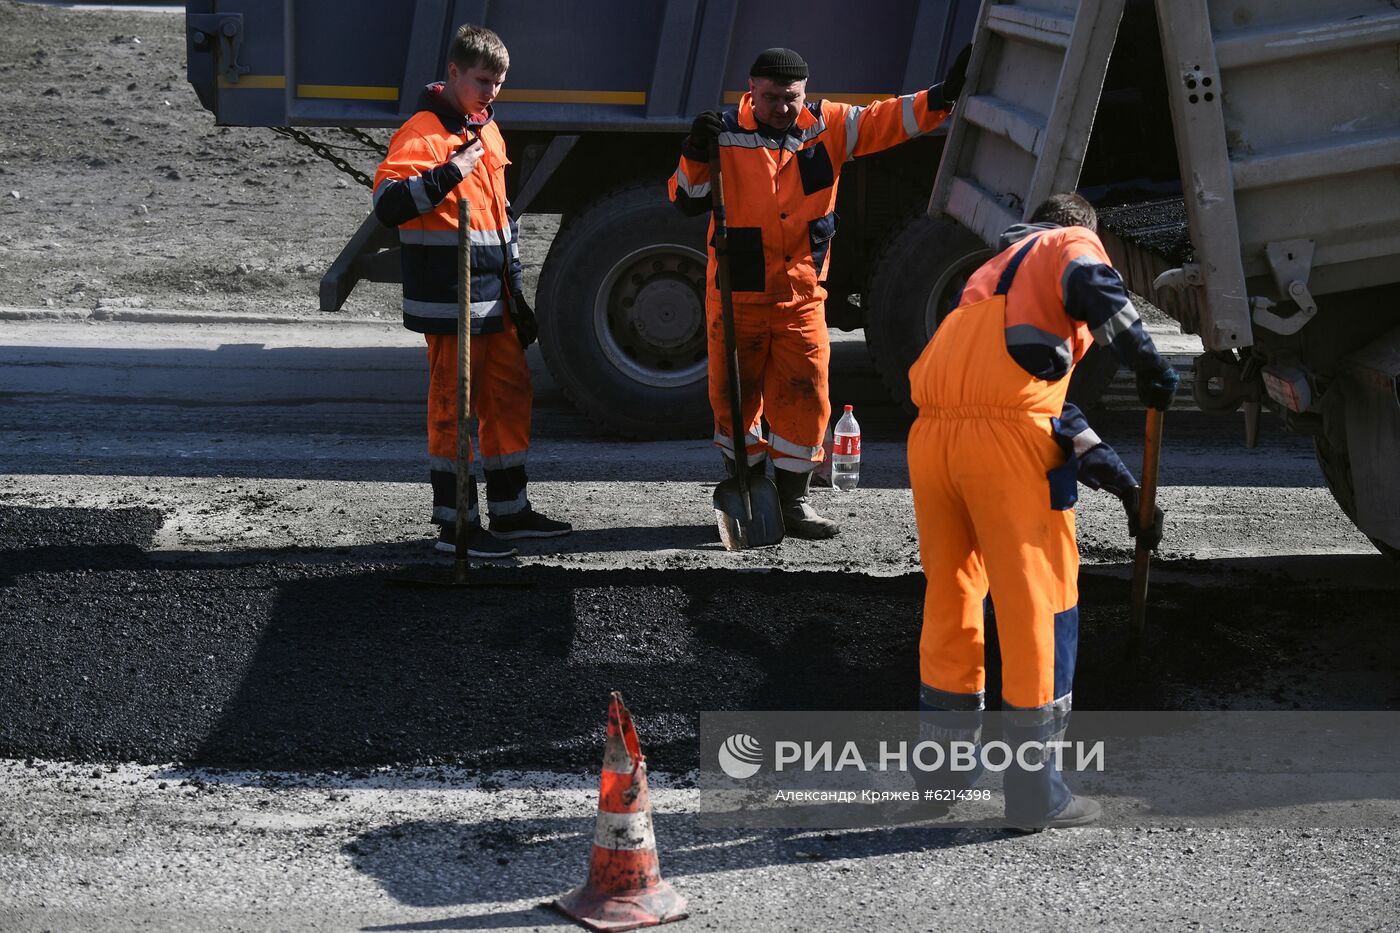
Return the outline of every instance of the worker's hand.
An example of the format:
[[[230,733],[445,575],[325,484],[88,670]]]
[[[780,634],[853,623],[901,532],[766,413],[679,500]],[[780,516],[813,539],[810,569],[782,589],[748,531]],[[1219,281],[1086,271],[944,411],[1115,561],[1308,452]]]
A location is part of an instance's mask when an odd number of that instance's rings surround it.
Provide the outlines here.
[[[690,132],[690,147],[703,153],[708,153],[712,142],[718,137],[723,130],[723,122],[720,112],[711,110],[704,111],[697,115],[692,124]]]
[[[950,108],[961,94],[965,84],[967,68],[973,47],[969,44],[962,49],[947,73],[941,85],[934,86],[941,89],[941,93],[945,107]]]
[[[459,169],[463,178],[468,177],[472,172],[484,154],[484,146],[479,137],[460,148],[449,160],[453,164]]]
[[[1154,506],[1154,516],[1152,525],[1145,529],[1140,528],[1139,516],[1141,501],[1141,488],[1134,485],[1124,496],[1122,500],[1127,515],[1129,535],[1137,540],[1138,544],[1156,551],[1163,537],[1164,511],[1158,506]]]
[[[535,314],[523,297],[512,295],[507,304],[511,319],[522,348],[528,348],[538,338],[538,326]]]
[[[1171,366],[1163,363],[1160,369],[1148,369],[1137,372],[1136,381],[1138,396],[1144,406],[1165,412],[1170,406],[1177,390],[1180,380],[1179,376]]]

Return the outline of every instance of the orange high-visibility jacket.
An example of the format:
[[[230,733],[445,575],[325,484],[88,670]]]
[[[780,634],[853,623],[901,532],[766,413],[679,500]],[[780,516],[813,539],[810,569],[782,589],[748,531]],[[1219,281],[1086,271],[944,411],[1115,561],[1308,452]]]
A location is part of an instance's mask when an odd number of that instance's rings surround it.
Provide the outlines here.
[[[826,295],[820,284],[826,273],[830,240],[836,232],[835,205],[839,175],[844,165],[855,157],[880,151],[936,129],[949,113],[930,106],[928,90],[909,95],[880,101],[863,107],[823,100],[807,103],[792,126],[785,133],[759,126],[754,116],[751,94],[745,93],[737,110],[723,113],[724,128],[718,139],[725,191],[731,282],[735,304],[776,304],[824,299]],[[687,140],[677,169],[668,183],[671,198],[684,213],[698,214],[711,208],[709,153],[696,151]],[[712,218],[709,251],[709,288],[714,289],[714,250]]]
[[[1084,227],[1041,223],[1012,225],[1000,238],[1001,253],[976,270],[966,283],[958,304],[969,305],[990,298],[1001,276],[1019,252],[1011,248],[1033,236],[1029,250],[1025,252],[1006,302],[1005,336],[1008,353],[1029,375],[1052,382],[1064,377],[1094,341],[1106,347],[1129,369],[1157,371],[1163,365],[1117,272],[1112,266],[1098,235]]]
[[[523,293],[516,227],[506,195],[505,172],[508,161],[503,138],[490,110],[478,118],[463,117],[442,99],[442,82],[425,87],[416,113],[391,137],[388,154],[375,173],[374,210],[382,223],[399,229],[405,328],[424,334],[456,334],[458,259],[457,233],[459,197],[468,197],[471,207],[469,236],[471,252],[470,314],[473,334],[495,333],[503,330],[507,285],[514,296]],[[486,152],[466,180],[450,159],[474,135],[479,135]]]

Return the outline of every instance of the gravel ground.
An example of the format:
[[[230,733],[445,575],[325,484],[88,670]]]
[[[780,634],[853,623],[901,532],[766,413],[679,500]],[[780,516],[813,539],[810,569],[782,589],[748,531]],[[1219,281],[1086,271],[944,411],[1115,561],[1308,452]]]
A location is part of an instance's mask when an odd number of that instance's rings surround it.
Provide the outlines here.
[[[397,287],[360,285],[336,325],[314,325],[318,277],[367,212],[368,195],[323,162],[265,130],[216,128],[185,82],[179,12],[87,12],[0,2],[0,563],[0,930],[534,930],[567,924],[537,905],[583,880],[607,690],[624,690],[652,765],[661,863],[704,929],[1395,929],[1395,822],[1326,830],[1314,811],[1275,811],[1249,827],[1150,826],[1013,836],[991,826],[814,833],[706,829],[694,777],[696,716],[702,709],[904,709],[912,695],[921,590],[902,445],[908,419],[887,402],[859,340],[837,339],[833,395],[860,408],[866,468],[856,496],[817,495],[847,526],[839,541],[730,555],[717,548],[708,499],[716,462],[708,443],[629,444],[596,437],[531,356],[537,391],[532,497],[579,527],[572,539],[530,547],[491,579],[531,578],[533,589],[462,593],[393,589],[389,578],[442,571],[425,542],[421,456],[422,343],[397,326]],[[1084,560],[1078,708],[1394,710],[1400,701],[1395,575],[1331,502],[1305,441],[1267,426],[1258,451],[1238,448],[1239,424],[1174,410],[1163,471],[1171,534],[1154,569],[1146,664],[1124,662],[1127,551],[1116,504],[1086,493],[1077,511]],[[1141,414],[1114,394],[1094,425],[1133,462],[1140,457]],[[522,254],[532,289],[556,218],[525,217]]]
[[[0,109],[4,130],[0,137],[0,280],[6,284],[2,304],[33,308],[172,308],[258,314],[317,313],[319,278],[370,210],[369,191],[305,149],[262,128],[217,127],[184,78],[184,12],[178,6],[159,12],[69,10],[0,0]],[[531,295],[558,218],[542,215],[522,220],[522,254]],[[398,317],[397,285],[360,284],[342,313],[350,318]],[[371,176],[379,158],[368,152],[348,152],[347,160]]]
[[[37,762],[0,765],[0,784],[12,817],[1,831],[0,918],[7,930],[364,930],[368,931],[576,929],[541,905],[583,879],[597,791],[593,782],[554,775],[506,774],[485,781],[450,769],[352,779],[259,773],[212,775],[169,768],[76,766]],[[908,826],[874,832],[708,831],[695,822],[698,794],[663,778],[652,781],[663,873],[689,900],[692,917],[680,929],[734,930],[1123,929],[1169,930],[1392,929],[1400,895],[1390,861],[1395,839],[1391,830],[1153,828],[1137,830],[1076,830],[1021,837],[993,829]]]

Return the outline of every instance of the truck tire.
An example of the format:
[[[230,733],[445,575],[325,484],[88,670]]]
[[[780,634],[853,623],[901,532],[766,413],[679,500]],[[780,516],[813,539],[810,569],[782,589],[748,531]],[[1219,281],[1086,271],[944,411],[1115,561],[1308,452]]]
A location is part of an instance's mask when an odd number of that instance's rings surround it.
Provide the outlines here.
[[[706,217],[686,218],[670,203],[663,183],[635,183],[604,194],[566,220],[553,241],[542,270],[536,299],[542,353],[549,371],[575,406],[602,428],[632,439],[704,438],[712,433],[713,422],[708,400],[705,315]]]
[[[1355,490],[1352,478],[1349,457],[1344,449],[1339,449],[1331,443],[1325,435],[1314,436],[1315,456],[1329,490],[1341,509],[1352,522],[1356,522],[1355,501]],[[1367,537],[1381,553],[1400,564],[1400,550],[1382,541]]]
[[[914,414],[907,372],[930,340],[938,323],[952,310],[969,275],[995,254],[980,239],[950,218],[932,219],[921,213],[911,219],[886,243],[877,261],[867,292],[868,300],[865,330],[867,345],[881,378],[895,402]],[[1076,367],[1069,388],[1068,399],[1086,410],[1094,408],[1119,369],[1116,358],[1101,347],[1093,346]]]

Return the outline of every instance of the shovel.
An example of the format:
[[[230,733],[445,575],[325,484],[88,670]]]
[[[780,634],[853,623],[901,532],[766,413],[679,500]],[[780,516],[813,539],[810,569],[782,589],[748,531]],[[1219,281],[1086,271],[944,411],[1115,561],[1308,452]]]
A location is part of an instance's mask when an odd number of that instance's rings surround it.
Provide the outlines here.
[[[711,179],[715,236],[716,281],[721,297],[735,475],[716,485],[713,494],[713,503],[721,541],[728,551],[776,545],[783,540],[784,530],[777,487],[765,474],[750,475],[748,462],[745,427],[742,420],[740,382],[727,242],[727,226],[718,144],[710,146]]]
[[[393,586],[413,588],[444,588],[497,587],[526,588],[534,584],[526,580],[480,579],[471,573],[467,542],[470,433],[470,292],[471,268],[469,234],[470,204],[467,198],[461,197],[458,206],[458,222],[459,276],[457,330],[458,392],[456,480],[455,558],[450,576],[394,576],[387,581]]]
[[[1139,529],[1149,527],[1154,520],[1155,506],[1162,441],[1163,411],[1148,406],[1145,433],[1145,442],[1138,524]],[[1135,552],[1130,608],[1131,650],[1135,656],[1140,653],[1145,631],[1146,602],[1151,555],[1151,549],[1138,542]]]

